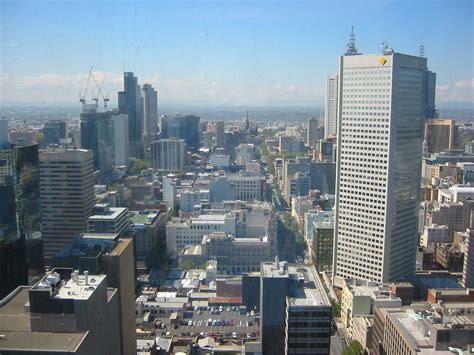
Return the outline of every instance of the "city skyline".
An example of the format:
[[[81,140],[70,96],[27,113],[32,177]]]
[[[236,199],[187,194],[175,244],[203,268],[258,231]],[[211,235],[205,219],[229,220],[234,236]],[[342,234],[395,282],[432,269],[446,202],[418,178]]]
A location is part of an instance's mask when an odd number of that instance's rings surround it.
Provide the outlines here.
[[[473,31],[471,27],[473,6],[469,1],[453,1],[448,9],[442,1],[430,2],[429,8],[424,1],[409,1],[300,2],[290,5],[278,1],[226,3],[214,2],[199,3],[181,2],[86,2],[71,1],[66,4],[53,1],[42,3],[23,1],[2,1],[2,53],[0,77],[0,104],[31,103],[74,104],[86,84],[88,68],[93,65],[100,81],[105,73],[104,90],[111,93],[111,107],[117,107],[115,95],[123,86],[123,71],[133,71],[141,84],[151,83],[158,92],[159,104],[266,105],[320,105],[324,102],[326,74],[337,73],[337,57],[343,52],[352,23],[355,28],[357,46],[362,53],[380,53],[380,43],[385,39],[396,52],[419,55],[419,45],[424,44],[429,68],[438,73],[437,102],[472,102],[474,83],[472,66],[456,64],[458,59],[463,63],[472,62]],[[342,21],[335,20],[339,13],[352,14]]]

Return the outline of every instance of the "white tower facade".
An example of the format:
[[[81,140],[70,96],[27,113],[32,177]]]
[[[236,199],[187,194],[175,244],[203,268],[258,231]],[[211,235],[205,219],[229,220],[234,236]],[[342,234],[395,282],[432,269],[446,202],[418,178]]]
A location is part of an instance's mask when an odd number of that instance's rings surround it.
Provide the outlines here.
[[[427,59],[395,53],[386,49],[383,54],[363,55],[347,55],[340,57],[337,136],[338,148],[336,183],[336,209],[333,268],[333,276],[386,282],[403,278],[413,273],[415,269],[416,246],[418,242],[417,217],[420,185],[423,131],[423,77],[427,67]]]
[[[338,102],[338,75],[331,75],[327,77],[326,89],[325,112],[325,128],[324,137],[327,138],[331,136],[336,136],[337,132],[337,124]]]

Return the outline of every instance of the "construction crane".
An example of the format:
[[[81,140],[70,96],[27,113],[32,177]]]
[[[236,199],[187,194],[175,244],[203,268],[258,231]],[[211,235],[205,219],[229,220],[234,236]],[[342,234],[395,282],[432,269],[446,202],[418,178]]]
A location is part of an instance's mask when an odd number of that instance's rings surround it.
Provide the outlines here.
[[[107,103],[110,101],[109,94],[105,95],[103,93],[101,88],[106,76],[105,72],[102,80],[100,84],[98,82],[95,76],[91,73],[92,78],[95,84],[99,94],[100,95],[104,102],[104,106],[105,110],[107,107]]]
[[[79,94],[79,98],[80,102],[84,105],[86,104],[86,98],[88,89],[90,84],[90,79],[91,81],[93,67],[91,65],[89,72],[88,77],[85,88],[83,96],[80,91]]]

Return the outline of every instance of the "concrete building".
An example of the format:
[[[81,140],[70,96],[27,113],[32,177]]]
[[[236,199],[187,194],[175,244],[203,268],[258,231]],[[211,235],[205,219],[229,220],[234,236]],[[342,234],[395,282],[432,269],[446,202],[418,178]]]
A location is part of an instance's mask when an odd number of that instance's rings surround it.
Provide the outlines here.
[[[280,153],[284,152],[293,153],[297,153],[304,152],[305,150],[305,143],[303,139],[291,137],[292,136],[282,136],[280,137],[279,138],[279,149]]]
[[[264,201],[264,185],[266,181],[264,176],[259,174],[249,174],[242,173],[238,174],[231,174],[227,176],[231,184],[235,186],[236,195],[235,200],[248,201],[248,202],[257,201]]]
[[[457,127],[454,120],[450,119],[431,119],[426,122],[425,129],[425,138],[427,145],[428,153],[438,153],[445,150],[451,150],[456,148],[457,131]]]
[[[338,91],[339,80],[338,75],[331,75],[327,77],[326,84],[325,114],[325,127],[324,138],[328,138],[332,136],[337,136],[338,107],[339,109],[338,100],[339,96]]]
[[[0,303],[0,331],[3,336],[0,345],[0,353],[5,354],[109,354],[125,354],[121,349],[119,340],[121,335],[119,318],[120,312],[117,289],[107,287],[107,279],[106,275],[80,274],[70,269],[54,269],[33,286],[20,286]]]
[[[263,263],[261,272],[260,295],[261,324],[262,334],[262,349],[265,354],[329,354],[330,350],[331,312],[331,306],[318,275],[313,268],[305,265],[294,265],[276,261]]]
[[[166,237],[166,231],[165,227],[167,218],[165,214],[159,211],[155,211],[147,213],[146,211],[132,211],[131,224],[128,229],[128,234],[134,239],[135,253],[137,261],[145,261],[147,256],[158,243],[161,239],[164,241]]]
[[[273,258],[271,245],[267,236],[263,236],[255,238],[237,238],[224,232],[213,232],[203,237],[200,244],[185,247],[179,256],[181,262],[190,261],[197,265],[201,265],[208,260],[217,260],[217,272],[227,274],[241,274],[245,272],[253,272],[260,271],[260,266],[262,262],[271,260]]]
[[[158,127],[158,111],[157,93],[151,84],[144,84],[142,88],[143,100],[143,130],[142,132],[144,147],[148,148],[152,142],[156,140]]]
[[[174,214],[178,202],[177,197],[177,188],[178,180],[172,176],[166,176],[168,177],[163,177],[163,201],[167,203],[167,209],[171,209],[171,213]]]
[[[468,315],[444,314],[444,306],[439,310],[423,310],[419,311],[414,309],[398,310],[387,310],[384,323],[383,342],[383,350],[385,354],[398,354],[402,355],[426,353],[447,354],[451,353],[450,348],[460,349],[461,351],[469,349],[472,345],[472,339],[474,339],[474,320],[472,315]]]
[[[318,124],[318,120],[315,118],[309,118],[307,122],[307,137],[306,142],[311,148],[316,140],[316,139]]]
[[[424,104],[423,93],[423,77],[427,69],[427,59],[400,54],[386,48],[382,54],[360,55],[347,55],[340,57],[339,82],[338,143],[335,236],[335,249],[333,267],[333,276],[386,282],[403,278],[414,273],[417,239],[417,214],[421,180],[422,130]]]
[[[86,150],[71,150],[57,149],[40,152],[39,157],[40,185],[42,216],[42,226],[44,246],[44,254],[45,260],[49,259],[71,242],[79,233],[87,231],[87,220],[90,215],[95,202],[93,168],[93,152]]]
[[[241,166],[245,166],[247,162],[248,163],[255,159],[255,146],[252,144],[242,143],[237,147],[235,148],[236,164]]]
[[[229,155],[221,154],[211,154],[209,160],[209,162],[212,167],[216,169],[227,168],[230,166],[230,159]]]
[[[116,289],[118,294],[118,302],[119,306],[117,324],[118,322],[120,330],[117,338],[121,354],[134,354],[136,350],[135,321],[134,303],[135,297],[135,273],[134,244],[132,239],[128,238],[121,238],[116,234],[84,234],[77,237],[52,259],[52,266],[72,268],[81,272],[89,271],[92,274],[103,274],[107,275],[106,280],[107,285]]]
[[[171,139],[161,139],[151,143],[151,162],[152,166],[160,171],[167,172],[178,172],[183,171],[185,166],[186,144],[183,139],[169,138]]]
[[[67,138],[67,131],[66,122],[62,120],[53,120],[45,122],[42,130],[43,136],[43,140],[40,144],[45,147],[52,144],[55,145],[59,145],[61,139]]]
[[[470,228],[467,230],[466,247],[464,255],[463,273],[462,280],[462,285],[467,288],[474,288],[474,230]]]
[[[398,297],[393,295],[389,286],[369,281],[365,281],[350,279],[342,281],[341,312],[341,320],[350,332],[353,325],[353,317],[373,314],[374,307],[385,308],[401,307],[403,301]]]
[[[423,234],[421,236],[420,245],[427,247],[432,243],[447,243],[452,241],[452,235],[449,234],[449,228],[444,225],[437,225],[436,224],[429,226],[425,226]]]
[[[229,179],[224,174],[219,176],[215,177],[209,182],[209,198],[210,202],[220,202],[228,200],[236,200],[237,195],[236,188],[235,184]]]
[[[112,153],[113,162],[115,167],[128,166],[129,162],[129,131],[128,115],[115,112],[112,115],[111,120],[113,136],[113,140]]]
[[[128,209],[123,207],[110,207],[109,204],[95,204],[92,209],[92,214],[87,221],[87,233],[109,233],[123,235],[127,230],[130,224],[130,219],[128,215]]]
[[[230,234],[235,235],[235,213],[226,213],[228,214],[210,215],[202,215],[188,219],[190,220],[176,219],[172,219],[166,226],[166,242],[168,255],[176,254],[178,250],[188,245],[200,244],[203,236],[213,232],[221,231]]]
[[[453,185],[447,189],[440,189],[438,193],[438,201],[441,203],[455,203],[463,201],[468,199],[473,200],[474,198],[474,186]]]
[[[192,212],[195,206],[203,202],[209,202],[209,190],[199,189],[197,190],[185,190],[181,191],[180,196],[180,211],[187,212]]]
[[[329,272],[332,270],[334,234],[334,220],[333,216],[330,216],[322,220],[313,221],[312,236],[311,240],[308,240],[308,245],[315,268],[319,272],[325,271]]]

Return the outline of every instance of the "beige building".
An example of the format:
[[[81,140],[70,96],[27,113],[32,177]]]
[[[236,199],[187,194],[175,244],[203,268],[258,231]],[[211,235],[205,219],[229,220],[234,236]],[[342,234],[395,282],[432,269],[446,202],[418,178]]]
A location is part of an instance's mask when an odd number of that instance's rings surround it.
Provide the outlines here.
[[[79,149],[73,150],[56,149],[40,152],[39,157],[40,183],[43,239],[44,243],[44,256],[47,264],[52,257],[61,250],[82,232],[87,231],[87,220],[91,213],[92,208],[95,202],[93,168],[93,156],[92,151]]]
[[[403,304],[399,297],[392,295],[389,285],[379,284],[375,282],[351,279],[342,280],[341,316],[341,319],[351,334],[353,325],[353,318],[357,316],[365,316],[373,314],[374,307],[399,307]]]

